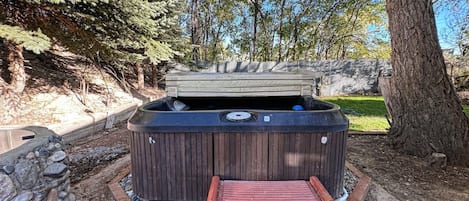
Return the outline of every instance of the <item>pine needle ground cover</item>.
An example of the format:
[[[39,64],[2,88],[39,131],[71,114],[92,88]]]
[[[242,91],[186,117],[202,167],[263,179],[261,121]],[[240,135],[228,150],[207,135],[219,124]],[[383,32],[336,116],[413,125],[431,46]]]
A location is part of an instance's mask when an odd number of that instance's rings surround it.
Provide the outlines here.
[[[386,131],[390,126],[386,120],[385,115],[387,112],[384,102],[384,98],[381,96],[339,96],[337,97],[324,97],[320,98],[320,99],[339,105],[342,110],[350,120],[350,130],[355,131]],[[463,106],[465,114],[469,117],[469,106]]]

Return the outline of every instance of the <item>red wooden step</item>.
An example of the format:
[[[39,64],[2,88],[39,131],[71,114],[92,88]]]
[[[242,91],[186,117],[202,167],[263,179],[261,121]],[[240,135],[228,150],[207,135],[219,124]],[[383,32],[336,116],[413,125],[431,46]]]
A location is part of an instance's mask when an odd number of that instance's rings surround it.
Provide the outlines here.
[[[224,180],[220,181],[219,177],[215,176],[212,180],[207,201],[243,201],[247,200],[256,201],[293,201],[291,200],[299,201],[332,201],[331,197],[327,191],[316,177],[311,177],[309,181],[300,180],[280,181],[250,181]]]

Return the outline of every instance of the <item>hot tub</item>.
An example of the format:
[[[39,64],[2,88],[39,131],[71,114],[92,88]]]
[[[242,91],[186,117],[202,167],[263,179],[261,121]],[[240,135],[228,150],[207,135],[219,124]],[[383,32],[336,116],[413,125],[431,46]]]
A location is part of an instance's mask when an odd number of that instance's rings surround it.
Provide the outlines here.
[[[211,177],[215,175],[222,179],[239,180],[306,180],[311,176],[317,176],[333,197],[338,197],[342,191],[345,160],[345,150],[348,124],[348,120],[340,111],[336,105],[315,99],[310,96],[296,96],[294,97],[256,97],[234,98],[213,97],[184,98],[163,98],[140,107],[129,120],[128,127],[132,132],[130,137],[131,147],[133,189],[138,196],[151,200],[205,200],[208,191]]]

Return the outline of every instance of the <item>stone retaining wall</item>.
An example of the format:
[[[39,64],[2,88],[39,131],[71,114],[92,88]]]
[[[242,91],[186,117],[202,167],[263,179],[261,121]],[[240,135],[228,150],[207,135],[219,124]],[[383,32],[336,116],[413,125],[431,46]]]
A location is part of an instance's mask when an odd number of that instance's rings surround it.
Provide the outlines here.
[[[316,95],[327,96],[359,94],[372,94],[379,93],[378,88],[378,77],[382,75],[390,75],[392,70],[390,61],[386,60],[368,59],[370,60],[341,60],[319,61],[275,62],[221,62],[217,63],[201,62],[195,64],[201,68],[200,72],[217,72],[221,73],[242,72],[302,72],[306,71],[323,73],[315,82],[316,88]]]
[[[75,196],[70,191],[70,171],[68,165],[69,161],[65,149],[62,137],[57,135],[47,128],[39,127],[14,128],[16,129],[27,130],[35,133],[35,137],[24,144],[14,149],[0,155],[0,201],[27,201],[31,200],[38,201],[46,200],[51,201],[75,201]]]

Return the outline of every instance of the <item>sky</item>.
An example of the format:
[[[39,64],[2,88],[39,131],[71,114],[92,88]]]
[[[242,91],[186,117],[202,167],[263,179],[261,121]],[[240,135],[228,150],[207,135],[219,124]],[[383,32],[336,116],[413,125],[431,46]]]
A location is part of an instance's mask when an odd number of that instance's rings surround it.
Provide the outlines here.
[[[461,27],[463,23],[469,24],[469,16],[466,15],[469,13],[469,0],[438,0],[434,5],[435,16],[438,33],[439,41],[441,48],[446,49],[453,49],[455,54],[460,54],[460,51],[458,47],[458,34],[460,33]],[[378,37],[385,40],[389,40],[389,33],[384,29]],[[223,41],[225,45],[231,44],[232,36],[224,36]],[[370,25],[368,28],[371,33],[378,28],[376,26]],[[239,15],[235,20],[235,24],[240,24],[241,18]]]
[[[469,0],[456,0],[457,4],[447,4],[448,1],[438,1],[434,6],[436,22],[438,33],[440,46],[444,49],[454,49],[456,55],[460,52],[457,45],[458,34],[460,29],[464,22],[467,23],[469,22],[468,16],[464,15],[469,13]]]

